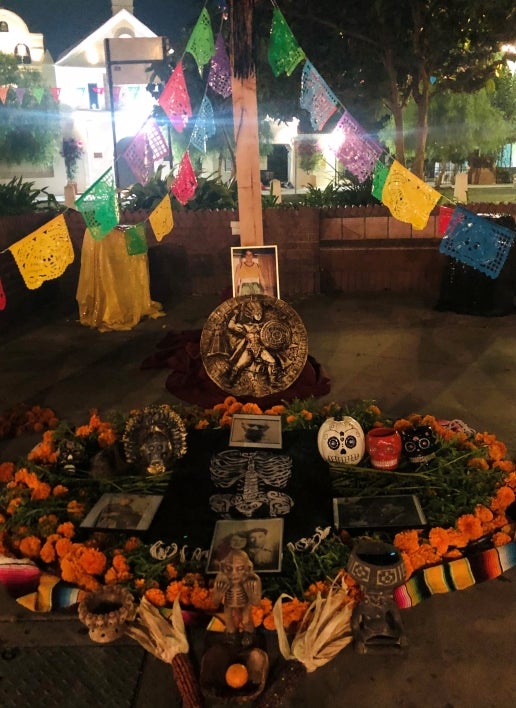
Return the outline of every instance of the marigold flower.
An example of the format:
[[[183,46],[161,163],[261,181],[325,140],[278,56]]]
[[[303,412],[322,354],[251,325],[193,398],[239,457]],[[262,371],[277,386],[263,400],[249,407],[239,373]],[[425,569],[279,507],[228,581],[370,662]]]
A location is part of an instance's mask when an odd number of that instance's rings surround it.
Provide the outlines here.
[[[4,462],[0,464],[0,483],[6,483],[12,481],[14,478],[15,465],[11,462]]]
[[[166,604],[166,600],[165,593],[161,589],[157,588],[151,588],[146,590],[144,594],[147,599],[156,607],[164,607]]]
[[[14,515],[19,506],[22,504],[22,498],[20,497],[13,497],[15,498],[11,499],[8,505],[6,510],[8,515]]]
[[[126,541],[124,545],[124,548],[125,552],[130,552],[134,550],[139,546],[141,542],[140,541],[137,537],[133,536],[130,536]]]
[[[312,412],[305,409],[303,409],[300,414],[304,419],[308,421],[312,420],[313,416],[313,414]]]
[[[504,459],[500,460],[493,461],[492,467],[493,471],[498,469],[510,476],[511,474],[515,472],[515,463],[511,460]]]
[[[499,511],[504,511],[510,504],[514,502],[516,497],[513,489],[508,486],[504,485],[498,489],[494,498],[491,505],[491,509]]]
[[[100,447],[105,448],[110,446],[114,444],[117,438],[115,433],[110,425],[104,429],[98,436],[98,443]]]
[[[173,581],[169,583],[165,591],[166,595],[166,599],[168,603],[172,604],[175,600],[180,594],[183,585],[182,581]]]
[[[484,534],[480,520],[472,514],[464,514],[457,519],[457,528],[467,536],[469,540],[473,541],[478,539]]]
[[[263,624],[264,628],[268,630],[273,631],[276,629],[275,624],[274,616],[271,612],[263,618]]]
[[[473,457],[475,458],[471,458],[468,462],[468,466],[473,468],[482,470],[487,471],[489,468],[489,464],[486,459],[477,457]]]
[[[54,562],[56,559],[56,553],[55,548],[53,543],[47,540],[41,548],[40,553],[40,557],[43,562],[48,564]]]
[[[479,519],[482,524],[490,523],[493,519],[493,514],[491,510],[481,504],[477,504],[474,511],[475,516]]]
[[[39,500],[41,501],[47,499],[51,495],[52,489],[49,484],[44,482],[40,482],[32,491],[31,498],[33,500]]]
[[[393,543],[398,549],[407,553],[411,553],[417,550],[419,546],[419,534],[417,530],[409,530],[400,532],[395,535]]]
[[[499,547],[508,543],[512,540],[510,535],[501,531],[494,534],[491,539],[495,547]]]
[[[41,541],[38,537],[34,535],[30,535],[20,540],[19,549],[21,554],[28,558],[35,559],[39,557],[41,548]]]
[[[113,568],[118,572],[116,573],[122,574],[129,573],[130,569],[127,560],[123,554],[119,553],[114,556],[112,562]]]
[[[102,552],[92,548],[87,548],[81,555],[78,562],[85,572],[91,575],[98,575],[104,572],[107,561],[105,554]]]
[[[430,545],[435,549],[438,554],[442,556],[448,550],[449,544],[449,536],[447,532],[444,528],[438,527],[434,527],[429,531],[428,538]]]
[[[59,558],[64,558],[67,554],[71,552],[73,544],[69,538],[60,538],[59,541],[56,541],[55,549],[57,554]]]
[[[201,419],[195,424],[194,428],[198,430],[202,430],[208,428],[210,424],[208,420],[206,419]]]
[[[75,527],[72,522],[67,521],[59,524],[56,530],[57,532],[66,538],[69,539],[73,538],[75,534]]]
[[[172,580],[178,577],[178,572],[176,568],[173,564],[169,563],[166,567],[166,573],[169,580]]]
[[[77,500],[73,500],[68,503],[67,508],[67,512],[70,517],[81,519],[85,514],[85,505]]]
[[[295,422],[296,420],[296,416],[292,414],[289,414],[286,418],[286,422],[289,424],[291,424]]]
[[[56,485],[52,491],[52,496],[57,497],[64,497],[67,493],[68,495],[68,487],[65,487],[64,484],[56,484]]]
[[[259,406],[257,404],[248,402],[250,403],[245,403],[242,407],[242,413],[259,415],[263,414],[263,412]]]
[[[254,627],[258,627],[262,624],[265,617],[271,613],[272,609],[272,602],[267,598],[262,598],[259,606],[252,606],[251,611],[251,615]]]
[[[108,569],[104,575],[104,581],[106,585],[114,585],[118,583],[118,575],[114,568],[112,567]]]
[[[278,404],[273,406],[265,411],[265,414],[270,415],[282,415],[286,410],[285,406],[281,404]]]

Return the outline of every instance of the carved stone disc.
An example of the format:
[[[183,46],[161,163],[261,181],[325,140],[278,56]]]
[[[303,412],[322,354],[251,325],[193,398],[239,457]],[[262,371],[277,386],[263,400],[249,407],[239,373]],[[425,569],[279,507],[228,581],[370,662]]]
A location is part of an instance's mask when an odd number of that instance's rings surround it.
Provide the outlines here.
[[[295,310],[282,300],[267,295],[258,294],[228,298],[211,313],[202,331],[200,345],[202,360],[209,377],[223,390],[236,396],[262,397],[285,390],[296,381],[306,364],[308,353],[307,334],[304,324]]]

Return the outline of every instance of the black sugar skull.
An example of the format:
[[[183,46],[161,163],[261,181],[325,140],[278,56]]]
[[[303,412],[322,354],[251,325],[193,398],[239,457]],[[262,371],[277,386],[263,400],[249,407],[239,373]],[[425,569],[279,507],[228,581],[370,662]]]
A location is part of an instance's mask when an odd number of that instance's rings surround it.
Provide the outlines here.
[[[431,426],[421,425],[408,428],[401,432],[403,445],[403,452],[412,464],[424,464],[434,458],[437,450],[437,442],[435,434]]]

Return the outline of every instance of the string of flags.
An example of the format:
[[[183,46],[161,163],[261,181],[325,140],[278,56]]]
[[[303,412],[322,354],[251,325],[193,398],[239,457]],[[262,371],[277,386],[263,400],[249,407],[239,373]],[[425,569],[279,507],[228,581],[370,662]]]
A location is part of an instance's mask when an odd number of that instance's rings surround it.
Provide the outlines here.
[[[332,132],[332,150],[342,165],[362,183],[372,177],[372,194],[387,207],[395,218],[420,230],[426,227],[431,212],[443,197],[439,192],[414,175],[396,160],[363,128],[340,102],[299,45],[278,6],[274,2],[267,57],[274,75],[291,75],[301,62],[300,107],[308,111],[313,129],[320,132],[338,111],[342,112]],[[193,112],[181,57],[157,100],[176,132],[183,133],[193,124],[188,145],[179,164],[170,192],[184,205],[195,195],[197,181],[190,157],[190,146],[205,154],[208,140],[216,131],[213,106],[208,95],[208,88],[227,100],[231,94],[231,76],[230,63],[221,28],[215,39],[208,10],[204,6],[184,50],[194,58],[201,76],[209,63],[209,69],[205,89],[197,113]],[[457,205],[452,208],[441,206],[439,219],[440,251],[494,278],[498,277],[514,241],[515,233]],[[50,279],[59,277],[73,260],[73,250],[65,220],[61,215],[9,247],[27,287],[33,289]],[[113,168],[109,169],[76,200],[76,207],[82,214],[93,238],[100,241],[118,224],[119,212]],[[122,154],[142,185],[151,177],[153,163],[168,154],[168,145],[157,122],[150,116]],[[171,231],[174,223],[170,197],[166,195],[147,218],[158,242]],[[131,256],[146,252],[145,230],[143,222],[125,230],[127,250]],[[5,102],[10,86],[0,86],[0,101]],[[0,281],[0,310],[5,308],[6,296]],[[31,89],[35,98],[41,102],[45,89]],[[61,89],[53,87],[50,91],[57,103]],[[120,87],[115,87],[114,101],[120,101]],[[21,103],[24,89],[16,89],[16,97]]]

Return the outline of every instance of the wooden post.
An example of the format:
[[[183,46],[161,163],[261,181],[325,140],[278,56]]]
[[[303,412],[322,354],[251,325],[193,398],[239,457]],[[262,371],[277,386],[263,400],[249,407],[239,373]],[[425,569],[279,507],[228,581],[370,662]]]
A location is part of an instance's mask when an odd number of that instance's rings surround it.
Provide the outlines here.
[[[232,75],[232,94],[234,129],[236,147],[235,160],[240,228],[240,243],[244,246],[263,245],[263,220],[262,215],[258,128],[258,118],[255,65],[253,47],[253,13],[256,0],[230,0],[230,56]]]
[[[240,226],[240,242],[242,246],[253,245],[263,245],[263,228],[258,131],[258,118],[256,88],[256,77],[252,76],[246,79],[238,79],[232,76],[233,115],[236,149],[235,153],[239,216]]]

